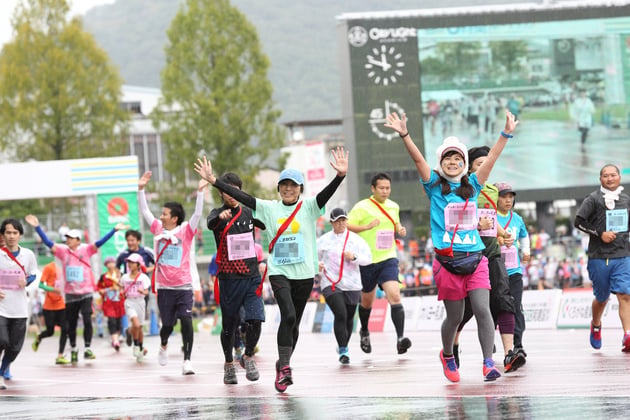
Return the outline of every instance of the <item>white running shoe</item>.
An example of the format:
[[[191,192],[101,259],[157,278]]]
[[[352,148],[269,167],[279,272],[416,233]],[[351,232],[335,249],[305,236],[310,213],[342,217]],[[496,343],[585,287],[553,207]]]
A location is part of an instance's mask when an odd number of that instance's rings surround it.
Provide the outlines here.
[[[1,375],[0,377],[0,390],[6,390],[7,388],[7,386],[5,384],[4,379]]]
[[[158,355],[158,363],[162,366],[166,366],[168,362],[168,355],[167,348],[160,346],[159,352]]]
[[[182,374],[185,375],[190,375],[194,374],[193,367],[192,369],[192,364],[190,360],[184,360],[182,368]]]

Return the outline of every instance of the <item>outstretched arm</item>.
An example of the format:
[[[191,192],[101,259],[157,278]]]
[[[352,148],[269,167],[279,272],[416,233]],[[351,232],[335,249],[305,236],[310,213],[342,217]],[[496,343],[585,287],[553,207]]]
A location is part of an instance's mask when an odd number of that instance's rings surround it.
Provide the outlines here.
[[[26,222],[33,227],[34,227],[36,232],[41,238],[43,243],[50,248],[53,253],[55,252],[55,248],[56,246],[54,242],[48,238],[46,234],[40,225],[38,219],[35,215],[30,214],[25,217]]]
[[[387,116],[387,122],[384,126],[392,129],[397,132],[402,139],[408,153],[414,162],[421,179],[426,182],[431,178],[431,168],[411,138],[407,129],[407,125],[406,114],[403,113],[401,119],[396,113],[392,113]]]
[[[323,208],[335,192],[347,174],[348,164],[348,152],[341,147],[332,150],[331,153],[334,159],[334,162],[330,162],[331,166],[337,171],[336,177],[321,191],[317,194],[316,199],[317,204],[320,209]]]
[[[508,110],[505,111],[506,117],[506,121],[504,130],[501,133],[495,144],[491,149],[487,157],[476,172],[479,183],[482,185],[488,180],[490,173],[496,161],[507,143],[508,138],[512,137],[512,133],[515,129],[519,122],[516,120],[514,115]]]
[[[202,216],[203,209],[204,191],[206,187],[209,183],[204,178],[199,181],[196,200],[195,210],[189,221],[190,226],[194,229],[196,229]]]
[[[144,190],[152,175],[152,171],[148,171],[143,174],[138,183],[138,200],[141,211],[146,222],[151,226],[155,219],[148,206]]]
[[[222,182],[215,177],[213,173],[211,162],[204,156],[202,160],[200,157],[194,165],[194,169],[200,176],[202,178],[221,191],[226,193],[244,205],[256,211],[256,198],[248,194],[237,188]]]

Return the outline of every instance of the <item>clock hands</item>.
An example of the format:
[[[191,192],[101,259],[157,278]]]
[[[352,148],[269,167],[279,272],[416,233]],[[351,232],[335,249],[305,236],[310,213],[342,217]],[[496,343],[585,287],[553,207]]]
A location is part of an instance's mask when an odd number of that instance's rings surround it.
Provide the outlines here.
[[[385,54],[382,54],[381,52],[381,65],[384,71],[388,71],[392,66],[387,62]]]

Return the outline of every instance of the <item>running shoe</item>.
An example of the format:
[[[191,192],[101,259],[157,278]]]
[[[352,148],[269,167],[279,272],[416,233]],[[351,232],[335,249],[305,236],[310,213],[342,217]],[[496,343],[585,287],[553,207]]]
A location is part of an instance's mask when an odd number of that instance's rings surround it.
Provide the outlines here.
[[[495,366],[494,361],[490,358],[486,358],[488,359],[484,359],[483,367],[483,371],[484,381],[494,381],[502,375],[499,371]]]
[[[410,348],[412,344],[409,338],[406,337],[402,337],[397,340],[397,350],[398,354],[402,354],[406,353],[409,348]]]
[[[131,347],[133,338],[129,328],[128,327],[125,331],[125,337],[126,345]]]
[[[457,366],[455,363],[455,356],[445,357],[442,349],[440,352],[440,359],[442,363],[443,367],[443,371],[445,376],[449,381],[454,382],[460,382],[460,377]]]
[[[117,353],[118,352],[120,351],[120,343],[118,341],[114,341],[113,343],[113,347]]]
[[[454,344],[453,347],[453,354],[457,368],[459,369],[460,367],[459,350],[459,346],[458,344]]]
[[[167,348],[165,347],[160,346],[159,352],[158,355],[158,363],[162,366],[166,366],[168,362],[168,355]]]
[[[182,374],[185,375],[192,375],[196,372],[193,371],[192,364],[190,360],[184,360],[182,367]]]
[[[93,352],[90,348],[87,348],[84,353],[84,359],[89,360],[91,360],[96,359],[96,358]]]
[[[349,353],[347,347],[340,347],[338,350],[339,358],[339,362],[342,364],[346,365],[350,363]]]
[[[276,378],[274,383],[275,387],[278,392],[285,392],[288,386],[293,384],[292,377],[292,372],[290,366],[287,365],[282,367],[279,366],[279,360],[276,364]]]
[[[141,356],[141,351],[139,346],[134,346],[133,349],[133,357],[137,358],[140,354]]]
[[[8,389],[5,383],[3,378],[1,376],[0,379],[0,390],[4,390]]]
[[[71,363],[74,365],[78,364],[78,351],[74,350],[72,351],[71,352]]]
[[[244,366],[246,373],[246,378],[250,381],[257,381],[259,378],[259,372],[258,372],[256,364],[253,358],[246,356],[245,355],[242,359],[244,360]]]
[[[224,366],[224,377],[223,381],[225,385],[233,384],[237,384],[238,382],[236,371],[235,367],[233,363],[225,363]]]
[[[601,339],[601,324],[599,327],[595,327],[591,321],[590,338],[590,342],[591,346],[595,349],[600,349],[602,344]]]
[[[68,361],[62,354],[62,356],[58,356],[55,360],[55,364],[58,365],[66,365],[70,363],[69,359]]]
[[[630,352],[630,333],[625,333],[622,342],[622,352]]]
[[[40,344],[40,340],[36,339],[32,344],[32,348],[34,352],[37,352]]]
[[[363,352],[366,353],[371,353],[372,347],[371,349],[370,335],[368,330],[365,330],[361,329],[360,332],[360,346]]]
[[[513,372],[525,364],[526,360],[521,353],[515,353],[510,349],[505,357],[504,362],[504,372],[508,373]]]
[[[11,380],[12,378],[12,376],[10,372],[10,365],[8,365],[5,369],[0,376],[1,376],[6,380]]]

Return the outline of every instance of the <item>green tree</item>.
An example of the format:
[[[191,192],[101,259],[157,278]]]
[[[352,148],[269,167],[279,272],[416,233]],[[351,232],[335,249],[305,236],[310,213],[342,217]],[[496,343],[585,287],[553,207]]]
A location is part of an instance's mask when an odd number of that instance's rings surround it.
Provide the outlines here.
[[[254,177],[260,169],[273,165],[271,158],[279,158],[279,149],[283,146],[285,133],[277,123],[280,114],[272,100],[272,86],[267,77],[269,61],[263,52],[255,29],[242,13],[226,0],[187,0],[180,9],[167,32],[169,43],[166,48],[167,63],[161,74],[163,100],[153,113],[154,124],[161,129],[161,135],[167,158],[165,165],[176,185],[182,185],[196,158],[202,153],[209,157],[217,174],[232,170],[240,175],[247,191],[259,192]]]
[[[6,151],[14,160],[55,160],[120,155],[127,152],[127,141],[123,134],[129,114],[120,107],[122,80],[106,54],[96,43],[91,35],[83,30],[80,18],[68,20],[69,6],[67,0],[21,0],[12,19],[14,39],[3,48],[0,54],[0,148]]]
[[[489,44],[492,54],[492,59],[494,64],[502,64],[508,76],[512,75],[521,69],[523,63],[522,59],[527,57],[527,43],[524,41],[491,41]]]
[[[447,42],[439,43],[436,48],[438,56],[442,58],[445,64],[451,67],[453,74],[462,75],[476,74],[477,70],[477,63],[480,56],[481,48],[481,43],[476,41],[472,41],[470,42]]]

